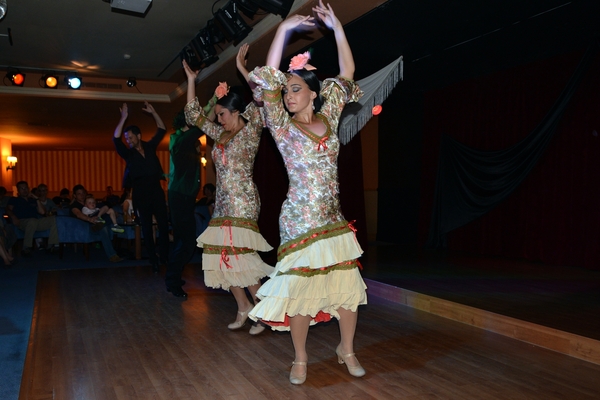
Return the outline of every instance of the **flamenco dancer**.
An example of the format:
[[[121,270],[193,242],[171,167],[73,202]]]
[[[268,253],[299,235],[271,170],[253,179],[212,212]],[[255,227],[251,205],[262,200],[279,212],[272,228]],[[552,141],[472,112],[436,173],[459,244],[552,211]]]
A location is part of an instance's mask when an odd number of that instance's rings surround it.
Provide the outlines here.
[[[249,314],[252,319],[261,321],[275,330],[290,330],[295,353],[289,378],[292,384],[302,384],[306,381],[308,356],[306,346],[309,326],[336,317],[339,321],[341,340],[335,351],[340,364],[346,364],[350,374],[359,378],[366,373],[355,356],[353,346],[358,306],[366,303],[366,286],[360,275],[357,259],[362,253],[352,227],[342,216],[338,195],[338,179],[337,160],[340,144],[336,134],[341,113],[346,103],[358,100],[363,93],[353,81],[354,60],[342,26],[331,7],[320,2],[314,9],[318,19],[334,32],[338,50],[340,73],[335,79],[326,79],[321,86],[308,60],[310,55],[305,53],[292,58],[287,75],[278,70],[287,34],[299,27],[311,27],[315,25],[315,17],[293,15],[279,25],[267,57],[267,66],[254,69],[249,78],[262,88],[267,125],[284,160],[289,180],[289,189],[279,219],[281,242],[278,252],[278,262],[271,277],[257,293],[261,300]]]
[[[243,327],[253,306],[257,302],[256,293],[261,285],[261,280],[272,272],[273,268],[262,261],[256,251],[270,251],[272,248],[261,235],[257,224],[260,208],[260,201],[257,189],[253,181],[253,167],[264,123],[260,109],[254,102],[246,106],[240,94],[229,91],[226,83],[221,83],[215,92],[217,99],[213,110],[220,125],[211,121],[200,107],[195,94],[195,80],[198,73],[191,70],[184,60],[183,65],[188,79],[187,94],[188,104],[184,107],[188,124],[197,126],[216,142],[212,152],[217,174],[215,207],[208,227],[197,240],[198,247],[203,247],[202,264],[206,286],[231,291],[237,303],[238,310],[236,320],[228,325],[229,330],[236,330]],[[236,60],[236,64],[241,73],[247,78],[248,72],[245,67],[245,58],[249,46],[245,44],[240,47]],[[264,325],[257,323],[250,328],[250,335],[259,334],[265,329]],[[247,297],[245,287],[252,297],[252,303]]]

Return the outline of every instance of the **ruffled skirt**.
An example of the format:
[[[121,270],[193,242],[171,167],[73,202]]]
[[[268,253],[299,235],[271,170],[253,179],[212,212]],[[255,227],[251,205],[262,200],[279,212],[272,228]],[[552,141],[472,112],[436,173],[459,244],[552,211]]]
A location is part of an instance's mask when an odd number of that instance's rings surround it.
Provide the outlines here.
[[[296,315],[311,316],[311,325],[321,322],[329,321],[331,317],[340,318],[338,311],[340,307],[355,312],[359,305],[367,304],[366,287],[360,273],[357,259],[363,252],[356,240],[354,232],[348,231],[336,236],[308,241],[301,239],[302,248],[284,255],[277,264],[269,280],[262,285],[257,294],[260,300],[250,313],[250,319],[259,320],[268,325],[274,330],[289,331],[289,318]],[[286,248],[295,249],[299,247],[292,242],[280,247],[279,253],[285,252]]]
[[[249,229],[238,226],[225,225],[217,226],[211,222],[210,226],[197,238],[197,245],[204,249],[202,257],[202,267],[204,272],[205,286],[213,288],[220,288],[228,291],[231,286],[238,287],[246,287],[254,285],[274,271],[273,267],[263,262],[256,251],[270,251],[272,248],[257,230]]]

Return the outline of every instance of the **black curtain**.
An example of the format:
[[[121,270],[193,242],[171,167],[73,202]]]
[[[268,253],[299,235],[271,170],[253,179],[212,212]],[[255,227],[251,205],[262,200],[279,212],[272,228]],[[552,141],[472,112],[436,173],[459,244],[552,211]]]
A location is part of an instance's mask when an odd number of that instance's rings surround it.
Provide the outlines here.
[[[554,134],[562,116],[571,98],[599,48],[595,42],[586,52],[562,93],[551,109],[538,125],[525,139],[508,149],[497,151],[482,151],[468,147],[445,135],[442,136],[431,223],[426,248],[446,248],[446,234],[451,231],[468,223],[490,211],[511,194],[525,178],[540,158]]]

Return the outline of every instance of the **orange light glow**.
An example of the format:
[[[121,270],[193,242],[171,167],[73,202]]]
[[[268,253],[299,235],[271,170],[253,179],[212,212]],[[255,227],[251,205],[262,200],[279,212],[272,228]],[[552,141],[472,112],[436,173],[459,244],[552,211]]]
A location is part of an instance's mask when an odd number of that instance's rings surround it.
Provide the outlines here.
[[[48,76],[45,81],[47,87],[50,88],[54,88],[57,86],[58,82],[55,76]]]
[[[375,105],[372,109],[372,114],[376,116],[377,115],[379,115],[382,111],[382,106],[380,105]]]
[[[15,85],[23,85],[24,81],[24,77],[22,74],[18,73],[13,76],[13,81]]]

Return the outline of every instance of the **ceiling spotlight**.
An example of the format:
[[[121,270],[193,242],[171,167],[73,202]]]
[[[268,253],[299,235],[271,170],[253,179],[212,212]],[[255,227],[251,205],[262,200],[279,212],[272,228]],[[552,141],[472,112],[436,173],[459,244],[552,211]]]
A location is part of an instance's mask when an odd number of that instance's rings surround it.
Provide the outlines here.
[[[135,87],[137,84],[136,78],[134,77],[130,77],[127,81],[127,86],[130,87]]]
[[[276,15],[280,15],[284,20],[287,16],[295,0],[237,0],[240,4],[239,5],[243,12],[245,8],[250,7],[253,9],[256,7]]]
[[[43,85],[44,83],[44,88],[57,88],[58,84],[58,76],[57,76],[53,74],[47,74],[42,77]]]
[[[15,69],[9,69],[6,75],[6,76],[11,82],[13,86],[23,86],[25,79],[25,74],[20,73],[19,70]]]
[[[213,43],[211,39],[211,35],[208,28],[203,28],[190,43],[191,46],[194,50],[196,55],[199,60],[200,64],[200,68],[205,68],[215,62],[219,59]]]
[[[225,36],[226,40],[236,45],[248,35],[252,30],[240,16],[237,11],[238,7],[234,1],[229,1],[223,8],[216,11],[214,17],[219,27]]]
[[[82,84],[82,80],[78,77],[76,73],[68,73],[65,77],[64,79],[70,89],[77,90],[79,90]]]

